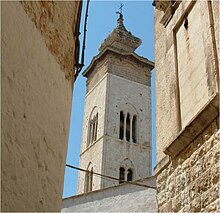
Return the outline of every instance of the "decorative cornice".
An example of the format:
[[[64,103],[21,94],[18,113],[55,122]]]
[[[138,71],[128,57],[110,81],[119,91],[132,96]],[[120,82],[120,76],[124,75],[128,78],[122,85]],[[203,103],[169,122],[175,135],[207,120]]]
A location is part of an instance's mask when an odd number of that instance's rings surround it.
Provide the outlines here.
[[[82,76],[88,77],[97,61],[102,59],[103,57],[109,53],[117,54],[123,56],[128,56],[132,57],[136,60],[141,63],[143,63],[148,66],[152,69],[154,68],[154,62],[151,61],[146,58],[140,56],[133,52],[131,53],[124,52],[120,52],[119,50],[113,48],[107,47],[96,56],[94,57],[93,58],[90,64],[87,68],[82,74],[84,75]]]

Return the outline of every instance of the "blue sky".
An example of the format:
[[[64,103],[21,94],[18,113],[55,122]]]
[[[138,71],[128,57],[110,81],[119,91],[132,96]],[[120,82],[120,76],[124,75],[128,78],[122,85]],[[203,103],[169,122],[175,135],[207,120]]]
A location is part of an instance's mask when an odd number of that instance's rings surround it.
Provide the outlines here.
[[[120,6],[120,1],[96,1],[90,0],[89,13],[87,28],[87,35],[85,55],[85,66],[83,70],[88,66],[94,56],[98,54],[98,48],[101,43],[117,24],[117,20],[118,16],[116,12]],[[136,53],[149,59],[154,61],[154,21],[152,1],[123,1],[123,8],[124,24],[127,30],[137,37],[142,38],[142,44],[136,51]],[[70,132],[69,136],[67,157],[66,162],[77,167],[79,164],[79,158],[82,128],[82,127],[85,93],[86,79],[80,74],[75,83],[73,92],[72,109],[70,125]],[[75,195],[77,191],[77,177],[78,173],[77,171],[66,167],[65,172],[64,183],[63,198]],[[154,71],[152,74],[152,137],[153,151],[152,168],[154,168],[156,160],[155,147],[155,114]],[[86,2],[83,0],[83,8],[81,22],[81,32],[83,31],[84,17]],[[82,37],[79,39],[82,41]]]

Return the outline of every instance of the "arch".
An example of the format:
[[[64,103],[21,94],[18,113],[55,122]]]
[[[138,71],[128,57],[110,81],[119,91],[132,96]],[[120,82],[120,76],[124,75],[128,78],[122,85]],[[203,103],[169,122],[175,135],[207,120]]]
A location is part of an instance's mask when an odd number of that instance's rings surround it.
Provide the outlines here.
[[[92,110],[90,114],[88,123],[87,138],[87,147],[95,141],[97,140],[98,124],[98,107],[95,106]]]
[[[89,118],[90,121],[98,112],[98,107],[96,106],[94,106],[91,111]]]
[[[84,191],[85,193],[88,192],[92,191],[93,179],[93,167],[91,161],[88,165],[88,166],[85,173],[85,180]]]
[[[133,163],[129,158],[125,158],[120,164],[120,167],[122,167],[126,169],[127,171],[130,167],[130,169],[134,170],[134,168],[135,168]]]
[[[131,103],[125,100],[123,100],[119,103],[118,107],[119,109],[125,113],[125,114],[130,113],[130,115],[134,115],[134,114],[138,116],[138,111],[135,106]]]
[[[124,182],[125,181],[130,181],[134,180],[135,176],[135,169],[134,165],[130,159],[126,158],[121,162],[119,169],[119,184]]]

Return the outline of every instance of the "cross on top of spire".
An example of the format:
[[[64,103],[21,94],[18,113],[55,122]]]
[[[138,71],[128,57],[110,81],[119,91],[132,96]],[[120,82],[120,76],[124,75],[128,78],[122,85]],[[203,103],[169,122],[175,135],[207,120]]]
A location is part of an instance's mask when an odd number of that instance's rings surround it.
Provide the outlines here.
[[[119,19],[120,17],[122,20],[123,17],[122,10],[124,5],[122,4],[122,0],[119,8],[119,12],[115,12],[120,15]]]

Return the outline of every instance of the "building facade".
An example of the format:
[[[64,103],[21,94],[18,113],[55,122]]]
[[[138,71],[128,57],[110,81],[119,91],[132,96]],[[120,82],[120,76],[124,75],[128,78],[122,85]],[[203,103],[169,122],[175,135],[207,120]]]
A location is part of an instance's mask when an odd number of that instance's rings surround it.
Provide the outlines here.
[[[61,210],[64,173],[69,132],[69,128],[72,98],[74,71],[76,43],[81,9],[81,5],[80,1],[65,2],[29,1],[16,2],[8,1],[3,1],[1,5],[1,85],[2,92],[1,97],[1,193],[1,212],[13,212],[17,211],[24,212],[53,212]]]
[[[154,2],[155,10],[155,50],[156,96],[156,125],[157,133],[156,137],[157,163],[155,170],[155,175],[157,179],[157,194],[158,208],[160,212],[199,212],[203,211],[210,212],[215,212],[219,211],[219,144],[220,139],[219,124],[219,40],[219,1],[163,1],[159,0]]]
[[[100,189],[116,185],[125,181],[140,179],[151,175],[151,78],[151,71],[154,66],[152,62],[138,55],[133,51],[141,44],[141,40],[135,37],[124,28],[122,14],[120,14],[117,26],[104,41],[99,48],[100,52],[92,61],[88,68],[84,71],[83,75],[87,78],[87,87],[84,111],[84,118],[82,136],[80,159],[80,168],[87,170],[87,173],[79,172],[78,183],[78,194]],[[116,178],[117,180],[102,178],[93,174],[96,173]]]

